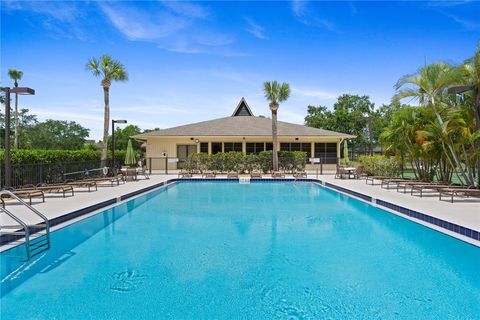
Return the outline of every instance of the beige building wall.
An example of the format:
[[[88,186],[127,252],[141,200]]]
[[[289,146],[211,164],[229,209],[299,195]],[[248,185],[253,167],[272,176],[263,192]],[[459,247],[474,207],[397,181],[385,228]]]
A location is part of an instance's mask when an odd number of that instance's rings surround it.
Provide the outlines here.
[[[189,145],[196,146],[197,152],[200,152],[200,143],[209,143],[208,148],[209,153],[212,153],[211,142],[235,142],[242,143],[242,149],[245,154],[246,150],[246,143],[255,142],[271,142],[271,138],[265,137],[243,137],[221,136],[211,137],[213,136],[203,137],[202,136],[196,137],[153,137],[147,138],[147,146],[146,150],[147,166],[155,170],[164,170],[167,165],[169,170],[177,169],[177,163],[173,162],[167,162],[165,155],[170,158],[177,158],[177,145]],[[291,137],[279,136],[279,143],[278,148],[280,151],[280,143],[292,142],[293,143],[312,143],[310,157],[314,157],[314,143],[337,143],[337,158],[340,158],[340,144],[343,138],[335,137]]]

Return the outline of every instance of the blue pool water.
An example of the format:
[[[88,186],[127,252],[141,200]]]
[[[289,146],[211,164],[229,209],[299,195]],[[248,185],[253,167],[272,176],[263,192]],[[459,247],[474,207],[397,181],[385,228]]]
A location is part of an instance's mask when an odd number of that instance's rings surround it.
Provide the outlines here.
[[[12,251],[1,254],[1,319],[333,319],[480,319],[480,249],[333,191],[311,183],[181,183],[154,192],[52,233],[52,250],[22,266]]]

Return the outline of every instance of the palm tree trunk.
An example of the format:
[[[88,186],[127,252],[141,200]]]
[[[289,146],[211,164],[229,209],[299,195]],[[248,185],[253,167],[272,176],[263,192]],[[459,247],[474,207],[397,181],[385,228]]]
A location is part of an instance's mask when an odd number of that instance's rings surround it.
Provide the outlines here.
[[[277,129],[277,112],[276,110],[272,110],[272,132],[273,152],[273,169],[274,171],[278,171],[278,152],[277,148],[278,144]]]
[[[462,164],[456,151],[452,140],[450,136],[448,136],[447,146],[450,153],[452,157],[453,162],[455,163],[454,168],[455,169],[461,169],[460,174],[467,184],[474,184],[474,181],[469,180],[468,176],[472,176],[469,174],[470,168],[466,168],[464,169],[462,168]],[[433,109],[439,123],[443,131],[444,122],[440,114],[435,105],[435,100],[433,96],[432,96],[430,100]]]
[[[16,92],[15,96],[15,100],[14,119],[14,148],[17,149],[18,149],[18,139],[19,133],[18,114],[18,95]]]
[[[103,167],[107,165],[107,159],[108,135],[110,119],[109,114],[109,89],[108,85],[103,87],[104,91],[104,101],[105,105],[104,110],[104,122],[103,139],[101,153],[101,166]]]

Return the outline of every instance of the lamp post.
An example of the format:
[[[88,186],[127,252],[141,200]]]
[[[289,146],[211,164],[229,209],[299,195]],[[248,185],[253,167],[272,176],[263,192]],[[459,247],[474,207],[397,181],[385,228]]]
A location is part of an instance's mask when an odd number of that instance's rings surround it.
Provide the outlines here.
[[[18,87],[10,88],[6,87],[8,88],[4,88],[5,94],[5,175],[4,188],[11,188],[11,170],[10,147],[10,92],[20,95],[34,95],[36,90],[26,87]]]
[[[115,138],[114,134],[115,130],[115,123],[127,124],[127,120],[112,120],[112,170],[114,173],[115,175]]]

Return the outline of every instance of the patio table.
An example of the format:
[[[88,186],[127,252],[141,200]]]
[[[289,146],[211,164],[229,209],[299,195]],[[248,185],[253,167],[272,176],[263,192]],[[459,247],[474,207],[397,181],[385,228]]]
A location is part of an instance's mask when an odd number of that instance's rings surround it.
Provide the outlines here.
[[[355,173],[356,171],[356,167],[345,167],[344,170],[348,175],[348,179],[350,179],[351,175]]]

